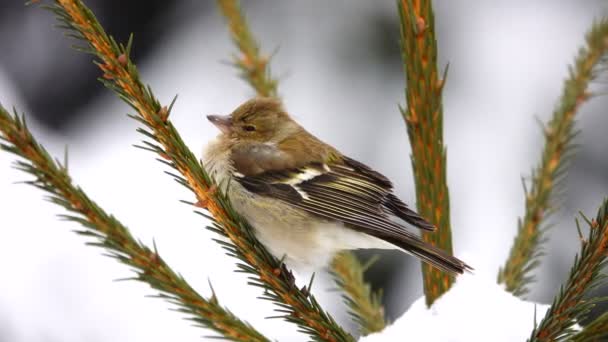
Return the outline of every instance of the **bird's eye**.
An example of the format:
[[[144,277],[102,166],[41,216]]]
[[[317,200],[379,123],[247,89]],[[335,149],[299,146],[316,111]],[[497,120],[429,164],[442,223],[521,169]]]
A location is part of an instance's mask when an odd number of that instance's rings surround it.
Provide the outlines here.
[[[243,128],[245,131],[251,132],[256,130],[255,126],[251,125],[247,125],[243,126]]]

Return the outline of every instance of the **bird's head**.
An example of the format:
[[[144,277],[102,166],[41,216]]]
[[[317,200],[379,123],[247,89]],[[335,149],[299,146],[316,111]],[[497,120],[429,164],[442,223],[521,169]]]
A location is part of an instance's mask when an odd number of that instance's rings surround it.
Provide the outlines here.
[[[281,103],[278,99],[265,97],[260,97],[249,100],[238,107],[229,115],[208,115],[207,118],[211,122],[226,136],[237,141],[274,142],[284,139],[295,133],[301,128],[290,117],[283,108]]]

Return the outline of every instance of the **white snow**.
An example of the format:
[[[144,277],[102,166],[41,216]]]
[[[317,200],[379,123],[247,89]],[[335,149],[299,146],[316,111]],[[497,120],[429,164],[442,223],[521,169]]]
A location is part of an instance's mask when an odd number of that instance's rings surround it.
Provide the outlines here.
[[[450,290],[436,301],[429,309],[426,305],[424,296],[416,300],[411,306],[408,311],[383,331],[360,339],[360,342],[373,342],[396,341],[401,340],[406,337],[408,341],[443,342],[473,342],[477,341],[510,342],[525,341],[529,337],[534,325],[536,310],[536,320],[540,321],[544,316],[549,305],[525,301],[504,290],[503,286],[497,284],[496,280],[485,275],[466,274],[458,277],[456,282]]]

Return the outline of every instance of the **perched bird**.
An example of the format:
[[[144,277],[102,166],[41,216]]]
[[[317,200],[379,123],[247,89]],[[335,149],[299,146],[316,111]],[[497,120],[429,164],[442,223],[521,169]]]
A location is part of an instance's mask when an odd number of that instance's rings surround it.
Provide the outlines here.
[[[284,259],[291,268],[314,269],[327,265],[335,253],[344,250],[373,248],[386,249],[398,249],[419,258],[433,266],[451,273],[462,273],[470,268],[466,263],[423,241],[394,220],[397,218],[423,230],[432,231],[436,228],[411,209],[393,194],[393,186],[386,177],[363,164],[344,155],[308,132],[291,118],[276,98],[254,98],[244,103],[227,116],[211,115],[206,117],[222,132],[206,147],[203,160],[204,166],[228,194],[234,209],[252,224],[258,238],[274,256]]]

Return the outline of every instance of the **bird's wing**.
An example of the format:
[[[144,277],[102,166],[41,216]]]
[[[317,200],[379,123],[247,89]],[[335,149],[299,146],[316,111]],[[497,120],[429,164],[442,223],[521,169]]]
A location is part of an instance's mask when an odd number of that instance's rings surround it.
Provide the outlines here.
[[[274,197],[322,218],[341,221],[355,228],[375,236],[412,235],[401,225],[391,220],[389,214],[397,216],[423,229],[433,230],[434,226],[412,211],[392,193],[392,185],[386,177],[366,166],[350,158],[343,157],[340,163],[326,163],[312,162],[302,167],[288,169],[268,171],[250,176],[238,173],[236,179],[248,190],[260,195]]]
[[[461,273],[471,268],[460,260],[425,242],[401,225],[391,220],[388,214],[394,214],[419,227],[431,230],[435,227],[412,211],[392,193],[392,185],[388,179],[364,165],[349,158],[343,157],[340,162],[330,163],[311,162],[305,166],[284,170],[268,171],[254,175],[236,174],[236,180],[248,190],[259,195],[272,197],[290,204],[320,218],[339,221],[354,229],[386,241],[402,249],[443,270],[453,273]]]

